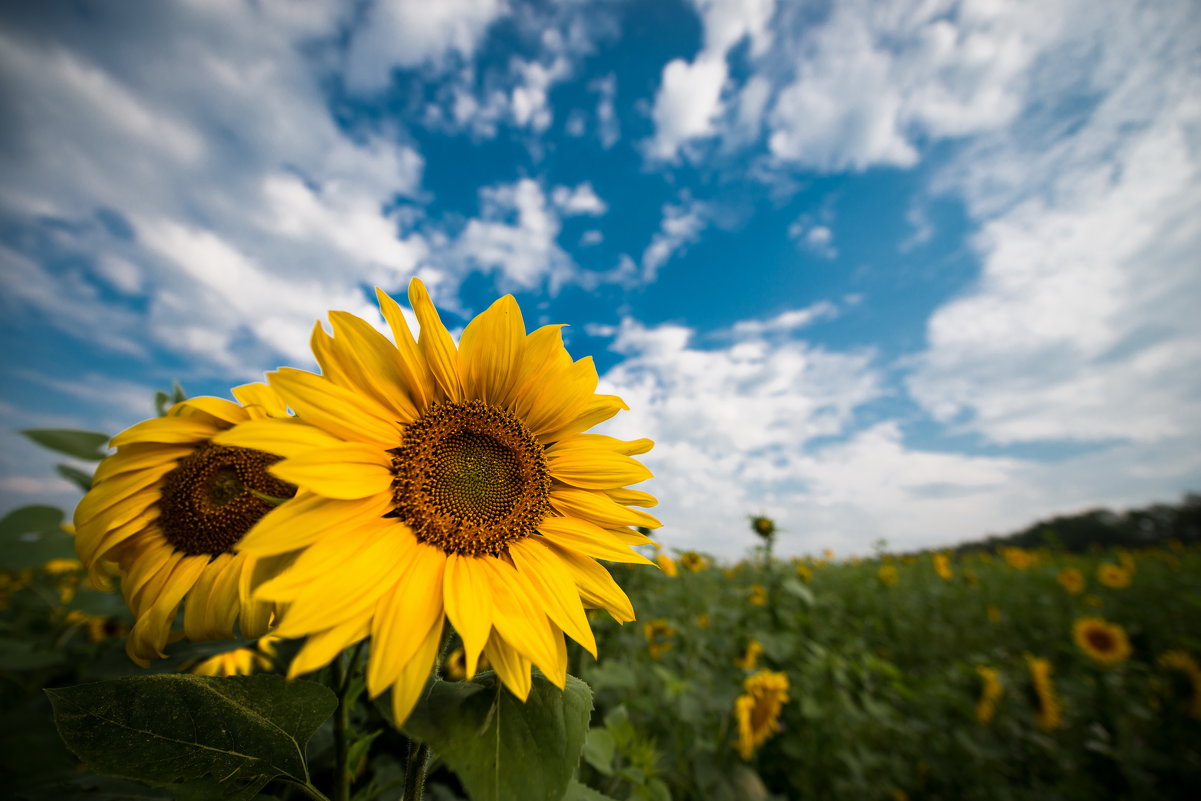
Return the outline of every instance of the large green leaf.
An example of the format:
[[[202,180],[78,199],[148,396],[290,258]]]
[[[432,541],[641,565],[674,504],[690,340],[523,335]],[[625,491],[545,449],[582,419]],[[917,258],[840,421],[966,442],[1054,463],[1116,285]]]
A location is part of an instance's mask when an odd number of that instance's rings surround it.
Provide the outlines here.
[[[468,682],[433,682],[403,727],[405,734],[428,744],[458,776],[474,801],[561,801],[579,761],[592,707],[591,691],[585,683],[569,675],[563,691],[536,672],[528,700],[524,703],[502,688],[495,674],[485,673]]]
[[[90,461],[100,461],[107,456],[107,446],[110,436],[103,433],[64,429],[27,429],[19,432],[45,448],[77,458]]]
[[[41,566],[51,559],[71,557],[75,555],[73,538],[61,528],[63,512],[55,507],[36,505],[30,505],[13,510],[0,521],[0,570],[14,570]]]
[[[336,708],[336,696],[322,685],[270,675],[218,678],[177,675],[150,675],[48,690],[59,731],[69,748],[95,772],[162,785],[186,785],[189,796],[200,782],[218,789],[224,799],[250,799],[271,779],[280,775],[301,783],[308,782],[305,743]]]

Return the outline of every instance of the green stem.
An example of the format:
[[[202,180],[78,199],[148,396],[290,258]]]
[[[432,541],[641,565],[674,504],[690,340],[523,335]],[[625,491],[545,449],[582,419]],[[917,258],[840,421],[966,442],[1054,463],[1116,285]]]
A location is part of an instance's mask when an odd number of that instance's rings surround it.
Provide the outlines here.
[[[299,790],[307,796],[315,801],[329,801],[331,800],[310,783],[297,781],[292,779],[283,779],[288,785]]]
[[[430,752],[429,745],[410,739],[410,744],[404,779],[404,788],[401,801],[421,801],[423,793]]]
[[[333,663],[333,683],[338,699],[338,706],[333,719],[335,752],[333,801],[350,801],[351,775],[348,762],[350,731],[350,709],[355,699],[351,697],[350,692],[357,669],[362,648],[362,641],[351,652],[348,664],[344,665],[342,654]]]

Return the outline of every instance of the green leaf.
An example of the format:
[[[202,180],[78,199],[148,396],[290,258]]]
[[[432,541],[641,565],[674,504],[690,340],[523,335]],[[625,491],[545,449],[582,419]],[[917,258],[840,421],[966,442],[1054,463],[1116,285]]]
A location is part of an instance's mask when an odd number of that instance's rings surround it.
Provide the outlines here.
[[[563,797],[562,801],[616,801],[609,796],[603,794],[577,781],[573,780],[569,785],[566,793]]]
[[[403,727],[405,734],[428,744],[458,776],[473,801],[560,801],[579,762],[592,706],[591,690],[581,681],[570,675],[563,691],[535,671],[529,697],[524,703],[502,688],[495,674],[485,673],[468,682],[433,681]]]
[[[91,489],[92,483],[92,475],[67,464],[57,464],[56,470],[60,476],[70,481],[80,488],[85,493]]]
[[[802,582],[794,578],[788,578],[780,583],[781,589],[799,599],[807,606],[813,606],[815,602],[814,596],[810,588]]]
[[[103,433],[64,429],[27,429],[20,432],[36,443],[51,450],[84,460],[99,461],[106,457],[107,444],[110,439],[109,435]]]
[[[48,690],[59,732],[69,748],[95,772],[162,785],[183,785],[187,795],[195,797],[203,784],[227,799],[250,799],[272,778],[283,775],[301,783],[308,781],[304,744],[336,708],[336,696],[322,685],[306,681],[289,681],[273,675],[214,678],[179,675],[150,675]]]
[[[73,538],[62,529],[63,512],[55,507],[34,505],[15,509],[0,520],[0,570],[15,570],[38,567],[55,558],[67,558],[75,556]]]
[[[583,757],[591,766],[606,776],[613,775],[613,760],[616,750],[616,742],[612,734],[604,728],[591,728],[588,733],[583,749]]]

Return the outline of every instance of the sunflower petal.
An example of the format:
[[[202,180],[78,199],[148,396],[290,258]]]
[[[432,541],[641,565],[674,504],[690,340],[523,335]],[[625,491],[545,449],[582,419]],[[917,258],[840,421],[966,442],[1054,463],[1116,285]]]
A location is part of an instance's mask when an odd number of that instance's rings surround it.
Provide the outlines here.
[[[492,592],[488,572],[477,564],[478,558],[466,557],[457,554],[448,556],[443,584],[446,613],[462,640],[466,663],[466,674],[469,679],[475,675],[478,658],[487,640],[492,627]]]
[[[349,646],[367,637],[369,633],[369,617],[363,615],[348,620],[342,623],[308,637],[304,645],[293,659],[289,667],[288,675],[290,679],[319,669],[328,664]]]
[[[545,443],[555,442],[571,435],[585,431],[611,418],[619,412],[629,408],[620,397],[609,395],[593,395],[579,415],[556,430],[546,432],[541,435],[540,440]]]
[[[564,485],[552,488],[550,495],[550,502],[555,509],[565,516],[579,518],[595,523],[601,527],[620,526],[644,526],[650,528],[659,528],[661,524],[658,519],[640,510],[632,509],[618,503],[604,493],[581,489]]]
[[[206,566],[208,557],[189,557],[180,560],[163,586],[162,591],[155,594],[153,603],[145,613],[139,616],[127,639],[126,650],[131,659],[143,667],[147,667],[151,659],[166,657],[162,652],[168,639],[171,623],[175,617],[180,603],[184,596],[192,587]]]
[[[198,442],[210,439],[217,429],[211,422],[199,417],[190,418],[175,416],[168,416],[144,421],[127,429],[112,439],[110,443],[111,448],[142,442],[151,442],[167,444]]]
[[[429,630],[414,656],[404,668],[392,688],[392,706],[394,725],[398,728],[402,727],[425,688],[442,640],[443,620],[439,619],[438,623]]]
[[[264,418],[246,422],[214,436],[212,442],[222,445],[254,449],[285,457],[293,457],[317,448],[326,448],[341,445],[344,441],[317,427],[291,418]]]
[[[306,547],[328,532],[354,525],[362,520],[380,518],[390,510],[391,499],[377,496],[354,500],[329,499],[315,494],[302,491],[294,497],[264,515],[236,546],[237,550],[260,556],[279,554]]]
[[[401,441],[401,425],[392,419],[393,415],[368,397],[337,385],[324,377],[292,368],[282,368],[267,375],[271,385],[301,419],[345,440],[376,442],[392,447]]]
[[[418,410],[423,412],[434,400],[434,384],[433,379],[399,305],[393,298],[377,287],[376,294],[381,312],[392,330],[401,372],[405,377],[410,394]]]
[[[157,443],[141,443],[126,446],[100,463],[93,476],[93,487],[119,474],[151,468],[168,463],[174,463],[196,450],[191,444],[179,445],[161,445]]]
[[[547,674],[557,673],[557,653],[551,624],[546,614],[528,593],[527,586],[513,566],[496,559],[483,559],[478,563],[490,572],[495,610],[493,617],[493,626],[503,639],[529,658]]]
[[[358,366],[358,373],[362,378],[361,389],[367,392],[383,406],[394,411],[397,420],[407,423],[416,419],[420,412],[410,397],[409,383],[396,347],[366,321],[347,312],[331,311],[329,316],[335,335],[333,349],[342,363],[353,360]]]
[[[578,446],[570,439],[555,444],[547,449],[547,460],[552,476],[560,481],[585,489],[607,489],[621,487],[651,478],[653,474],[637,460],[613,451],[587,446]]]
[[[418,318],[420,329],[418,344],[421,351],[437,385],[446,399],[453,402],[461,400],[463,396],[458,353],[448,331],[443,324],[422,282],[414,277],[409,283],[409,296],[410,304]]]
[[[233,425],[249,419],[246,410],[238,404],[221,398],[202,396],[188,399],[183,403],[187,408],[202,412],[220,421]]]
[[[530,661],[494,632],[485,646],[484,653],[504,685],[515,696],[523,702],[527,700],[532,684]]]
[[[424,638],[431,629],[440,627],[439,621],[443,618],[443,585],[447,557],[440,549],[419,543],[409,534],[414,546],[404,566],[397,570],[393,581],[392,596],[387,605],[377,607],[372,633],[375,647],[368,665],[367,677],[369,692],[377,696],[387,685],[392,684],[423,646]]]
[[[552,543],[547,543],[553,552],[559,557],[574,579],[585,604],[597,608],[605,609],[619,624],[636,620],[633,607],[628,597],[604,567],[592,559],[567,548],[563,548]]]
[[[274,391],[266,384],[257,382],[243,385],[233,388],[231,392],[235,398],[244,408],[251,419],[260,419],[264,417],[274,417],[281,418],[287,416],[287,407]]]
[[[596,658],[597,652],[595,638],[588,622],[571,574],[544,545],[533,538],[527,538],[510,546],[509,551],[515,565],[524,578],[534,597],[555,624]]]
[[[480,399],[488,403],[504,407],[508,406],[525,343],[525,329],[520,309],[511,295],[506,295],[495,302],[466,326],[460,340],[459,356],[466,396]]]
[[[540,523],[538,529],[543,538],[560,546],[594,558],[610,561],[639,564],[653,564],[650,560],[616,540],[610,533],[586,521],[565,517],[548,517]]]
[[[377,446],[354,443],[343,443],[333,447],[311,450],[276,463],[269,468],[272,474],[287,482],[332,499],[352,500],[390,493],[393,478],[389,454]]]

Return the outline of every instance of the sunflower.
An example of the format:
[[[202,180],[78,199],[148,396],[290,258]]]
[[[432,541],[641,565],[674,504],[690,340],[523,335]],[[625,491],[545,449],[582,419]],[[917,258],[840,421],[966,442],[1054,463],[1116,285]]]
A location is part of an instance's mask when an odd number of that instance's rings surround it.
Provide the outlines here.
[[[250,675],[258,671],[272,670],[275,653],[274,645],[279,638],[271,635],[259,639],[256,648],[244,647],[222,652],[200,662],[189,669],[191,673],[202,676],[223,677],[245,675]]]
[[[806,583],[810,583],[813,577],[813,572],[807,565],[799,561],[795,563],[795,571],[797,578]]]
[[[750,516],[751,527],[754,534],[765,540],[771,540],[777,530],[774,521],[770,518],[764,515]]]
[[[1098,566],[1096,573],[1098,581],[1109,588],[1118,589],[1124,588],[1129,586],[1131,582],[1131,574],[1129,570],[1123,567],[1109,563],[1104,563]]]
[[[647,642],[647,649],[652,659],[658,660],[661,655],[673,647],[673,640],[677,633],[674,627],[661,619],[645,623],[643,627],[644,636]]]
[[[390,688],[397,725],[406,720],[434,664],[447,620],[462,639],[468,676],[474,676],[483,652],[509,690],[524,700],[531,689],[531,663],[561,688],[566,683],[566,634],[595,656],[596,646],[584,606],[606,609],[619,623],[635,619],[630,601],[597,560],[651,564],[629,546],[653,544],[632,526],[659,527],[658,519],[631,506],[654,506],[651,494],[625,488],[652,476],[633,456],[650,450],[650,440],[624,441],[585,431],[627,407],[619,397],[594,394],[599,378],[590,357],[572,362],[556,324],[526,334],[520,310],[511,295],[502,298],[468,324],[457,347],[419,280],[409,285],[409,299],[421,328],[415,340],[396,301],[377,289],[381,310],[394,335],[394,345],[369,323],[345,312],[329,312],[333,336],[317,324],[311,342],[321,375],[285,368],[268,375],[269,382],[299,420],[265,420],[227,432],[218,442],[282,455],[272,474],[299,487],[295,501],[267,514],[238,547],[260,558],[301,549],[288,572],[260,586],[257,596],[286,605],[277,633],[306,641],[289,668],[293,676],[321,668],[350,645],[371,637],[366,684],[373,698]]]
[[[121,591],[136,620],[125,647],[131,659],[145,668],[153,658],[161,658],[180,604],[184,602],[183,635],[194,640],[231,639],[238,624],[243,637],[260,637],[271,622],[273,606],[249,598],[250,585],[269,573],[273,565],[233,551],[242,537],[276,503],[291,496],[295,489],[266,471],[278,458],[264,451],[214,444],[214,436],[248,422],[287,414],[282,404],[266,385],[247,385],[233,391],[240,404],[216,398],[198,398],[177,403],[166,416],[144,421],[117,435],[110,444],[118,450],[98,466],[92,488],[75,508],[75,547],[95,587],[108,588],[113,564],[120,576]]]
[[[774,734],[780,730],[779,718],[784,704],[788,702],[789,681],[786,673],[762,670],[745,679],[743,687],[745,693],[736,698],[734,712],[738,728],[738,739],[735,746],[743,760],[749,760],[755,751]]]
[[[1086,617],[1077,620],[1073,626],[1073,638],[1078,647],[1094,660],[1105,665],[1113,665],[1125,661],[1131,655],[1131,648],[1126,633],[1120,625],[1109,623],[1102,618]]]
[[[1036,724],[1042,730],[1049,731],[1059,728],[1063,725],[1062,716],[1062,706],[1054,689],[1051,677],[1052,668],[1048,660],[1027,655],[1027,662],[1032,684],[1032,688],[1037,705]]]
[[[709,563],[707,558],[701,554],[693,551],[688,551],[681,554],[679,558],[679,564],[685,569],[690,572],[700,572],[706,570]]]
[[[1188,694],[1187,710],[1191,717],[1201,719],[1201,669],[1190,653],[1180,650],[1172,650],[1162,654],[1157,661],[1160,666],[1178,674],[1182,674],[1187,686],[1179,695]]]
[[[751,584],[748,600],[752,605],[763,606],[768,603],[768,593],[767,589],[764,585],[756,584]]]
[[[1037,563],[1037,556],[1033,553],[1017,547],[1007,547],[1001,549],[1001,553],[1006,562],[1012,567],[1019,570],[1025,570],[1033,566]]]
[[[746,649],[741,657],[734,659],[735,666],[741,669],[749,671],[756,668],[759,658],[763,652],[763,647],[757,640],[751,639],[748,643]]]
[[[676,577],[679,571],[675,560],[666,553],[661,553],[656,556],[655,561],[663,573],[669,577]]]
[[[950,564],[949,559],[946,554],[939,553],[933,555],[932,560],[936,573],[944,580],[949,581],[953,579],[953,573]]]
[[[890,564],[885,564],[880,567],[877,572],[879,581],[885,586],[892,587],[898,583],[899,579],[898,572],[895,566]]]
[[[984,666],[977,666],[977,671],[982,681],[981,692],[976,708],[976,718],[982,724],[988,725],[995,716],[998,702],[1003,693],[1004,688],[999,678],[997,669]]]
[[[1086,586],[1086,581],[1085,577],[1081,571],[1074,567],[1065,567],[1057,574],[1057,580],[1066,591],[1073,595],[1077,595],[1083,592]]]

